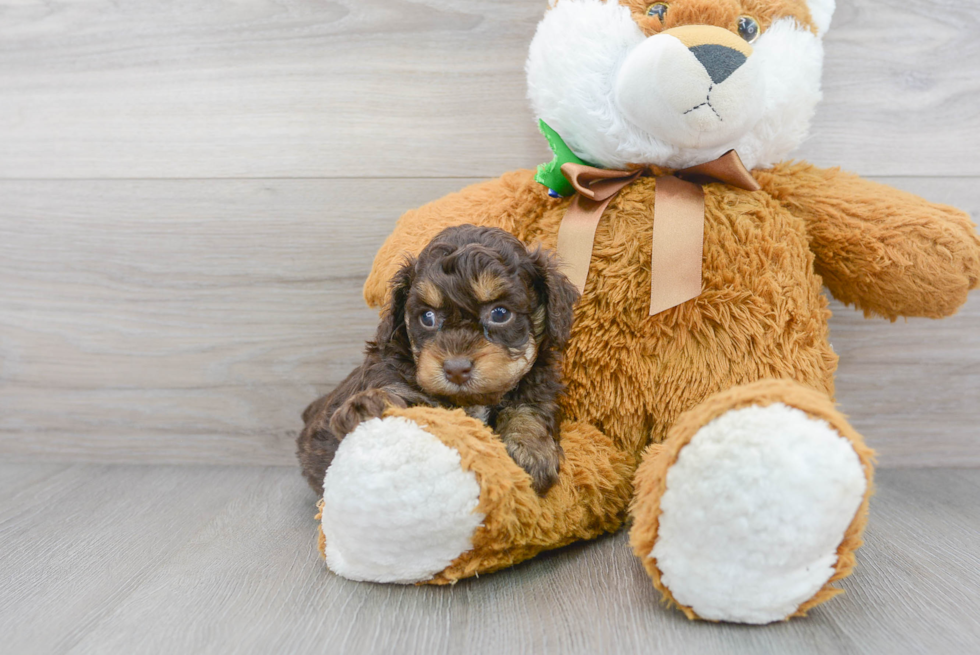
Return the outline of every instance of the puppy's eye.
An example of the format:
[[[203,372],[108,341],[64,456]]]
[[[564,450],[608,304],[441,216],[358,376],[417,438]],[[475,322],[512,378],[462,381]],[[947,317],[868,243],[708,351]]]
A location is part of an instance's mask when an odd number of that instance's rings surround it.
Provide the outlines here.
[[[661,23],[665,22],[665,17],[669,7],[668,3],[662,2],[658,2],[649,6],[645,14],[650,17],[656,17],[660,19]]]
[[[738,32],[741,37],[749,43],[753,43],[759,38],[761,31],[760,25],[755,19],[750,16],[740,16],[738,20]]]
[[[496,307],[490,311],[489,318],[491,324],[500,325],[508,323],[511,319],[513,315],[511,311],[504,307]]]
[[[429,329],[435,328],[437,324],[437,318],[435,312],[429,310],[420,315],[419,319],[422,326]]]

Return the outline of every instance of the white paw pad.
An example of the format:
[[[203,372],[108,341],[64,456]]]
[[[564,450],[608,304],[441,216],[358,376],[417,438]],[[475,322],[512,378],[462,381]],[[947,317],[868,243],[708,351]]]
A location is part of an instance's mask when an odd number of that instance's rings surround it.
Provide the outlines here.
[[[662,498],[657,541],[650,556],[656,558],[662,581],[679,603],[691,607],[703,619],[760,624],[784,619],[817,592],[832,576],[837,559],[836,550],[862,501],[867,483],[861,464],[850,443],[824,421],[813,419],[802,411],[779,403],[764,407],[752,406],[727,412],[699,430],[667,473],[667,488]]]
[[[462,470],[460,455],[409,419],[393,417],[366,421],[341,442],[324,481],[322,527],[326,541],[326,562],[332,571],[348,579],[379,582],[412,583],[430,579],[472,547],[471,537],[485,517],[475,511],[479,502],[480,488],[474,473]]]

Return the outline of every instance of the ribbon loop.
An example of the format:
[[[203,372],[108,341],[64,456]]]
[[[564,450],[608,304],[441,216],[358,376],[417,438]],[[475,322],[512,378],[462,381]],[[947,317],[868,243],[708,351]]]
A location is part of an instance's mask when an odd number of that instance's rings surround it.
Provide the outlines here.
[[[592,200],[602,202],[618,194],[620,190],[639,177],[643,171],[639,170],[633,172],[601,169],[573,163],[566,163],[561,168],[562,173],[578,193]]]
[[[761,187],[744,165],[734,150],[730,150],[721,157],[712,161],[697,165],[675,172],[675,176],[695,183],[702,184],[714,182],[722,182],[745,190],[758,191]]]
[[[654,315],[697,297],[701,293],[704,219],[704,194],[701,184],[720,182],[755,192],[761,188],[733,149],[718,159],[657,177],[655,200],[651,270],[651,294],[650,315]],[[630,171],[607,170],[574,163],[565,163],[561,168],[562,173],[577,191],[560,225],[558,237],[558,253],[564,272],[580,292],[584,292],[597,227],[606,208],[619,192],[642,175],[658,176],[649,168]]]

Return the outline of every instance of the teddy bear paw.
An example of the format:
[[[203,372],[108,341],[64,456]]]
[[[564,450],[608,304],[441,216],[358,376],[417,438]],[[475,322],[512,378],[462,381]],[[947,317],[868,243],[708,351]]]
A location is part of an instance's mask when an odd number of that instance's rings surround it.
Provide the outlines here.
[[[700,428],[668,471],[666,489],[661,497],[658,536],[649,557],[656,559],[662,582],[676,601],[705,619],[759,624],[785,619],[814,597],[835,574],[839,547],[868,489],[865,471],[851,443],[826,422],[781,403],[732,409]]]
[[[399,416],[364,421],[342,441],[325,476],[321,524],[325,541],[325,556],[328,567],[337,574],[352,580],[395,583],[413,583],[429,580],[472,547],[472,536],[485,517],[476,511],[480,496],[480,487],[473,472],[462,470],[460,454],[411,420]]]

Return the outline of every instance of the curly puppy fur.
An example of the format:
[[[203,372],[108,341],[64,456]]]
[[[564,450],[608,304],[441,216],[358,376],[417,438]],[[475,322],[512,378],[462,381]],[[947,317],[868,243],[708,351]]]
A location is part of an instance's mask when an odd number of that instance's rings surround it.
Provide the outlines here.
[[[303,413],[305,427],[297,441],[302,471],[311,487],[321,494],[323,480],[340,440],[362,421],[381,416],[390,407],[430,406],[460,408],[483,421],[500,435],[511,457],[531,476],[533,488],[542,495],[556,482],[562,454],[558,439],[561,413],[556,399],[564,389],[561,379],[561,353],[570,336],[574,304],[579,296],[547,251],[528,251],[519,240],[501,229],[463,225],[442,230],[417,257],[404,263],[391,280],[389,297],[375,340],[367,344],[365,360],[334,391],[312,403]]]

